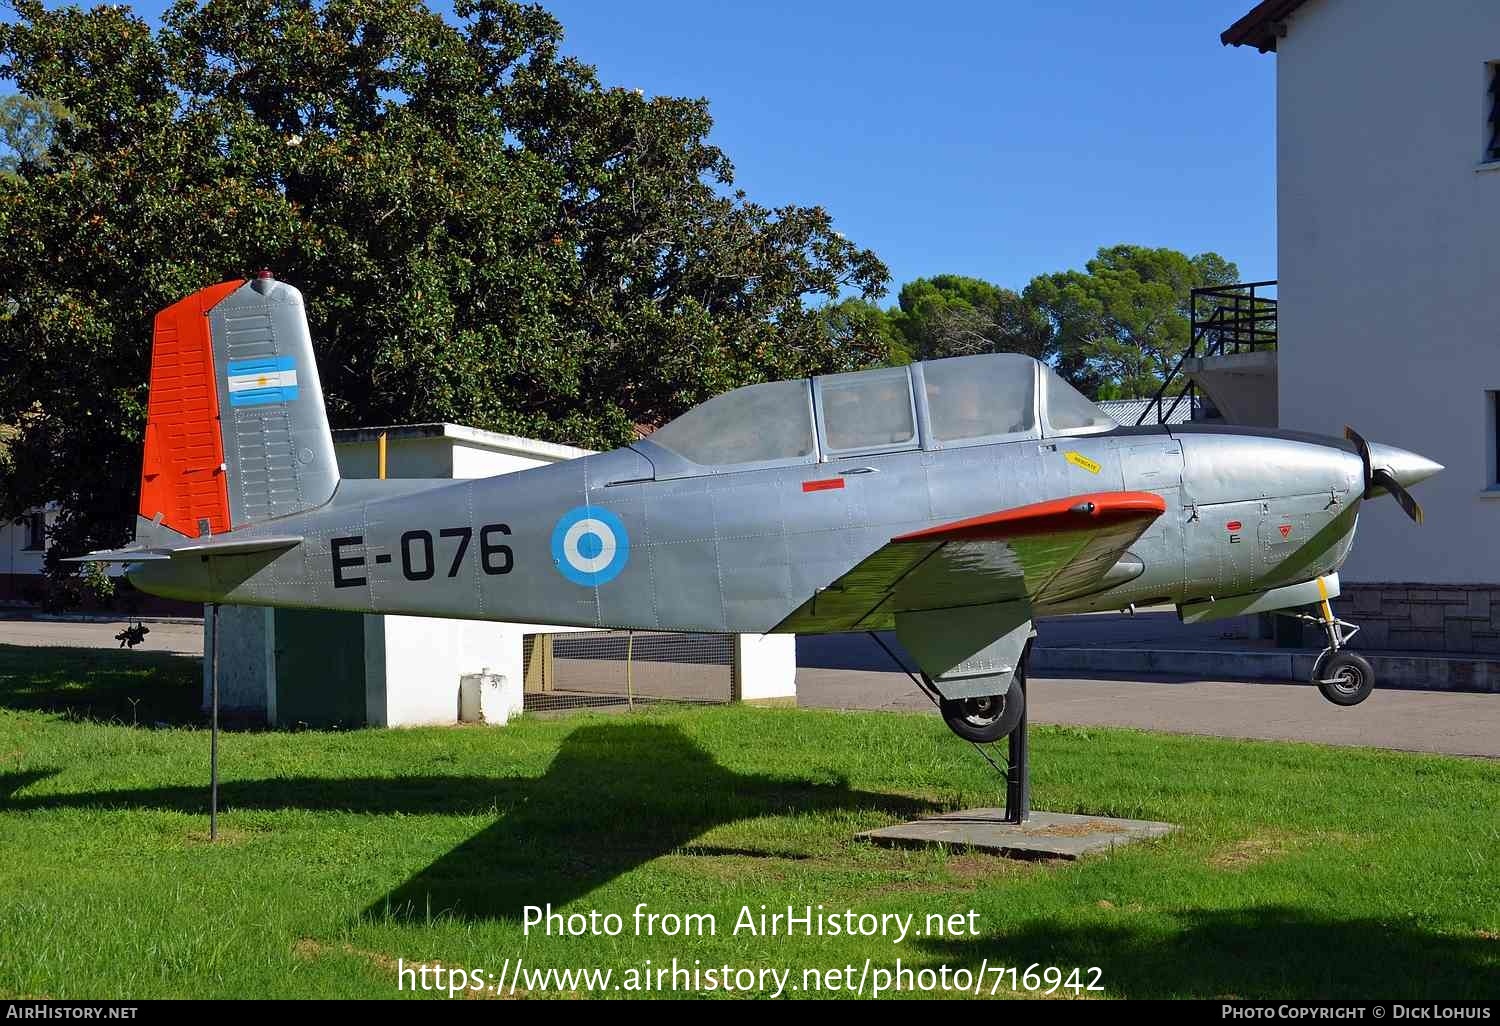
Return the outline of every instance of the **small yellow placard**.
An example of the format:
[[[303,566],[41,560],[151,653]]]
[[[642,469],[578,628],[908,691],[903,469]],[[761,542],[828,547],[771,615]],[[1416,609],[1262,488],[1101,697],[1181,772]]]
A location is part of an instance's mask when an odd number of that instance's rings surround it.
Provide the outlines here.
[[[1085,470],[1093,474],[1098,474],[1102,469],[1100,464],[1090,459],[1075,451],[1069,451],[1065,453],[1065,457],[1068,462]]]

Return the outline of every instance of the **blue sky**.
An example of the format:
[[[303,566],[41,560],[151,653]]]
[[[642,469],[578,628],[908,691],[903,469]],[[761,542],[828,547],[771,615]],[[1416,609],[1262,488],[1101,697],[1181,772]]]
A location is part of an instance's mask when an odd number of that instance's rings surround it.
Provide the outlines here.
[[[1244,280],[1275,277],[1274,164],[1274,56],[1219,45],[1218,33],[1252,6],[1253,0],[1057,0],[956,0],[930,5],[882,0],[745,0],[736,4],[699,0],[544,0],[567,29],[566,51],[596,65],[605,84],[710,99],[715,139],[736,165],[739,185],[761,204],[822,204],[849,238],[876,251],[892,268],[892,294],[904,280],[945,272],[975,275],[1018,289],[1037,273],[1081,266],[1100,245],[1125,242],[1217,251],[1238,263]],[[146,0],[136,10],[154,16],[165,3]]]
[[[894,284],[936,273],[956,271],[1019,288],[1037,273],[1081,265],[1099,246],[1123,241],[1170,246],[1194,253],[1211,248],[1236,261],[1246,281],[1275,277],[1274,144],[1274,56],[1221,46],[1217,34],[1253,6],[1252,0],[1057,0],[1047,3],[957,0],[930,5],[880,0],[766,0],[729,5],[687,0],[553,0],[547,5],[566,27],[569,51],[597,65],[605,82],[656,92],[708,97],[716,121],[714,139],[734,160],[740,185],[759,203],[821,203],[848,237],[875,250],[890,265]]]

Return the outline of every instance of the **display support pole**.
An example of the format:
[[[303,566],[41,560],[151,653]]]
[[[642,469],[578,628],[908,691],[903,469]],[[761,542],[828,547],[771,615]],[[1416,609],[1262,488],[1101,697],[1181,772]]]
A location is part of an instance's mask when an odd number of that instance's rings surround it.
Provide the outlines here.
[[[211,785],[210,806],[210,841],[217,841],[218,781],[219,690],[219,604],[211,603],[212,638],[210,660],[211,708],[211,735],[210,758]]]
[[[1007,785],[1004,822],[1018,824],[1024,823],[1030,816],[1029,749],[1028,734],[1028,709],[1024,706],[1020,722],[1008,737]],[[1014,686],[1020,689],[1024,702],[1026,689],[1026,657],[1029,653],[1029,642],[1014,680]]]

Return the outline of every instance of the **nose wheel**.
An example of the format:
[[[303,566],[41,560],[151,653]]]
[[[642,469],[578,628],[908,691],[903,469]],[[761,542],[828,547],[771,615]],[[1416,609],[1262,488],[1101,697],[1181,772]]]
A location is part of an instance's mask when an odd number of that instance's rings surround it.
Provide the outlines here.
[[[1347,644],[1360,628],[1334,616],[1329,602],[1325,598],[1320,604],[1318,617],[1302,613],[1284,613],[1305,622],[1315,623],[1324,630],[1328,643],[1315,662],[1312,680],[1326,699],[1339,706],[1354,706],[1368,698],[1375,685],[1375,675],[1368,661],[1358,654],[1347,649]]]
[[[1324,652],[1315,667],[1314,680],[1323,696],[1336,705],[1345,706],[1357,705],[1368,697],[1374,686],[1374,675],[1369,663],[1362,656],[1350,651]]]

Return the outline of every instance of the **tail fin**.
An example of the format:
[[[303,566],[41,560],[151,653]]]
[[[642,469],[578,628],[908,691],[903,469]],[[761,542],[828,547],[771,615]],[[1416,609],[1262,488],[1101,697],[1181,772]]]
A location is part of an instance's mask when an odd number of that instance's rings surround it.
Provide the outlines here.
[[[300,291],[264,275],[252,281],[233,281],[206,288],[161,311],[155,319],[137,541],[158,544],[225,531],[320,506],[333,496],[339,477]]]

